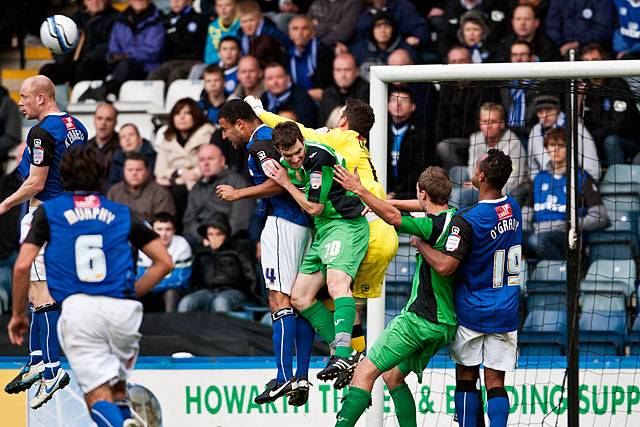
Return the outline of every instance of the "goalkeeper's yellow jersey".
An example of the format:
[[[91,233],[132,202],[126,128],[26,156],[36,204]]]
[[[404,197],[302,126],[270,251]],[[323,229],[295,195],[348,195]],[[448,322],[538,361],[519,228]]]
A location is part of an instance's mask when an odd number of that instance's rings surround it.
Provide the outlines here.
[[[335,128],[325,132],[319,132],[313,129],[308,128],[297,122],[304,138],[309,141],[315,141],[326,145],[332,148],[346,160],[347,167],[351,172],[357,166],[357,172],[364,187],[379,199],[386,200],[386,193],[378,180],[375,169],[372,162],[370,153],[366,145],[366,139],[355,131],[351,130],[345,131]],[[290,120],[269,112],[265,112],[259,115],[260,120],[269,127],[273,128],[278,124]]]

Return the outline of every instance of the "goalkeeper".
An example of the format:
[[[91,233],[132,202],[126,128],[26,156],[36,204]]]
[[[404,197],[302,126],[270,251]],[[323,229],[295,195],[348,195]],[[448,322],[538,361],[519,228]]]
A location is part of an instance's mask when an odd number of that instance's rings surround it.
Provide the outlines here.
[[[337,415],[337,426],[354,426],[370,403],[372,386],[381,373],[395,405],[398,422],[401,427],[416,427],[416,410],[414,397],[403,379],[413,370],[421,383],[423,371],[432,356],[449,343],[455,334],[457,324],[453,304],[453,286],[454,276],[444,277],[434,271],[419,254],[412,286],[411,295],[401,314],[391,321],[383,333],[371,347],[366,358],[359,363],[341,409]],[[397,208],[373,195],[364,187],[359,178],[340,165],[335,165],[335,178],[346,190],[358,195],[365,204],[385,221],[396,227],[399,233],[410,234],[424,240],[437,249],[443,249],[449,233],[449,224],[455,212],[454,208],[449,208],[448,201],[451,190],[451,183],[445,171],[438,167],[429,167],[420,175],[417,185],[417,195],[420,208],[428,214],[424,218],[403,217]]]
[[[377,177],[364,135],[368,134],[374,122],[374,114],[369,104],[359,100],[348,99],[345,107],[341,110],[337,128],[325,131],[309,129],[298,123],[300,129],[305,140],[319,142],[330,147],[343,157],[349,170],[356,168],[363,186],[378,199],[385,200],[386,194]],[[398,239],[393,227],[382,220],[372,212],[366,215],[369,222],[370,238],[367,252],[353,283],[353,295],[356,300],[357,315],[354,327],[352,347],[359,352],[364,352],[365,342],[361,325],[361,315],[367,298],[377,298],[381,296],[382,284],[387,267],[396,254],[398,246]],[[272,128],[288,119],[266,111],[259,100],[249,95],[245,100],[263,123]],[[334,385],[338,388],[344,387],[350,378],[346,377]]]

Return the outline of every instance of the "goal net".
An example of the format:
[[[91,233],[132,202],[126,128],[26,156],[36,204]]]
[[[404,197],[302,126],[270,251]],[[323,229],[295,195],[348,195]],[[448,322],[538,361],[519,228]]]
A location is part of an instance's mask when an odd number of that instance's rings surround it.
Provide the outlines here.
[[[511,407],[508,425],[571,425],[576,418],[584,426],[606,425],[627,426],[640,425],[640,325],[636,304],[637,260],[640,255],[638,217],[640,213],[640,86],[635,76],[640,76],[640,61],[584,61],[556,63],[469,64],[371,67],[371,102],[377,118],[369,140],[373,161],[388,190],[397,198],[415,198],[415,182],[425,166],[440,165],[448,171],[453,187],[450,204],[461,209],[477,203],[478,193],[472,184],[475,163],[489,148],[498,148],[510,155],[514,170],[503,191],[517,199],[523,211],[523,255],[508,268],[519,268],[520,303],[519,352],[516,371],[507,373],[505,383]],[[455,366],[445,348],[426,367],[421,385],[411,375],[407,380],[414,393],[419,425],[454,426]],[[386,324],[401,311],[409,296],[416,260],[408,236],[401,236],[399,252],[387,272],[385,298],[368,302],[367,341],[371,345]],[[397,426],[392,401],[381,380],[375,384],[373,404],[367,414],[367,426]],[[567,230],[574,239],[567,245]],[[482,383],[483,400],[486,406],[486,391]]]

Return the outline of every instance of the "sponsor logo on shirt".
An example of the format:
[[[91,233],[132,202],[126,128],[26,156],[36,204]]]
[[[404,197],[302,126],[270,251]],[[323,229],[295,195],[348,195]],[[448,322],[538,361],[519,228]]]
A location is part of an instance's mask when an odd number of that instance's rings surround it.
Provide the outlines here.
[[[512,209],[510,204],[505,204],[495,207],[495,208],[498,218],[499,221],[512,217]]]
[[[313,172],[310,176],[310,184],[311,188],[315,190],[319,189],[321,185],[322,177],[321,173],[317,172]]]
[[[62,120],[67,130],[75,129],[76,128],[72,117],[68,116],[66,116],[62,118]]]
[[[74,198],[74,207],[79,208],[96,208],[100,207],[100,200],[98,196],[94,195],[75,195]]]

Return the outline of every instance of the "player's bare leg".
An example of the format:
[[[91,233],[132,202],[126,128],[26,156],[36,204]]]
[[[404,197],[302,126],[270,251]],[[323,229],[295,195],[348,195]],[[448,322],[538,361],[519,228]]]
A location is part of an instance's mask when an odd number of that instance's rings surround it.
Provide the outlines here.
[[[487,391],[487,413],[489,420],[491,426],[505,427],[507,424],[510,406],[508,396],[504,386],[504,382],[505,372],[485,367],[484,370],[484,378]]]
[[[465,366],[458,364],[456,366],[456,381],[455,404],[458,423],[460,427],[479,427],[484,426],[484,420],[482,398],[482,394],[479,385],[479,366]]]

